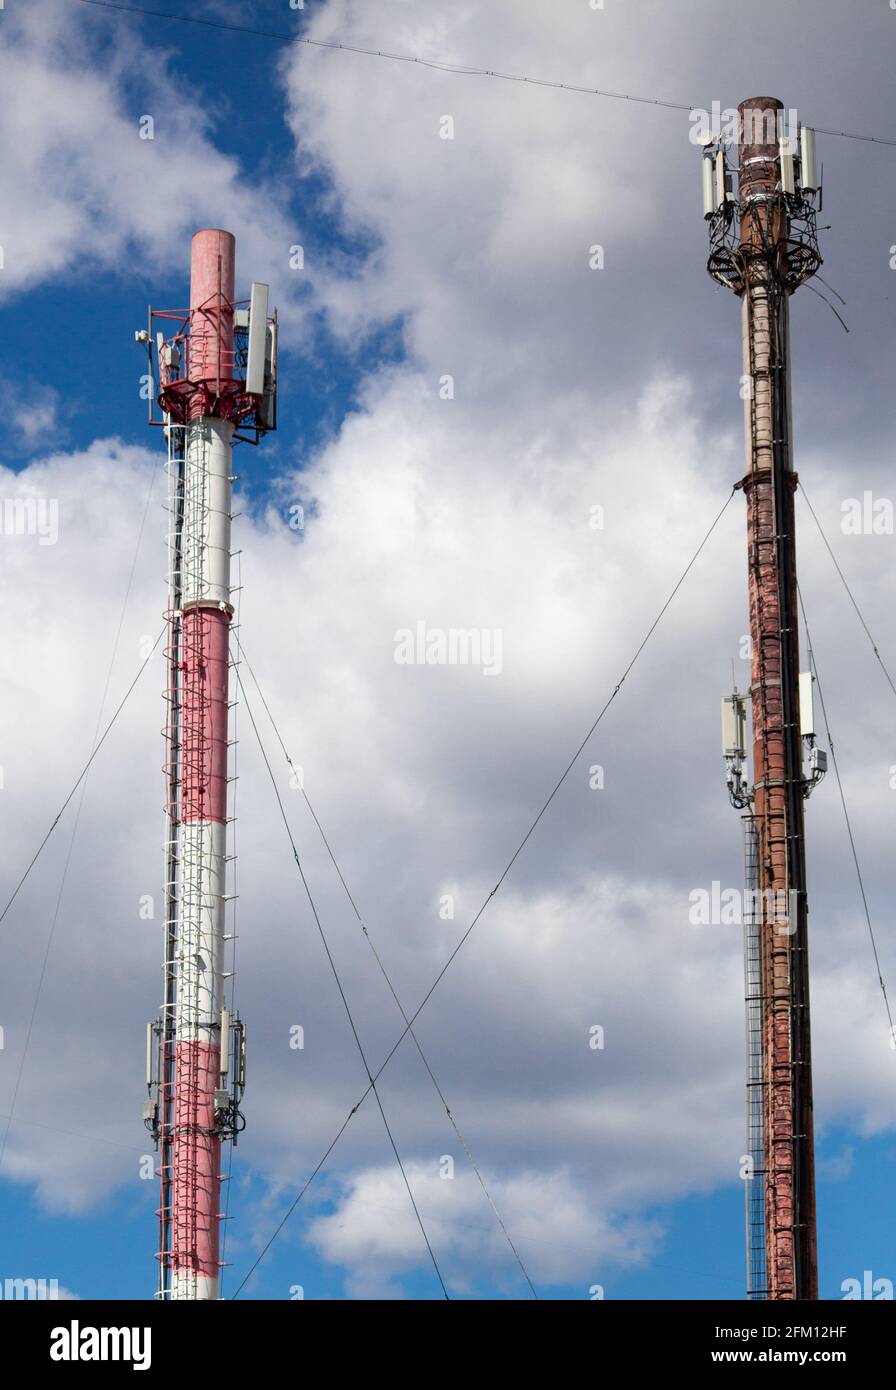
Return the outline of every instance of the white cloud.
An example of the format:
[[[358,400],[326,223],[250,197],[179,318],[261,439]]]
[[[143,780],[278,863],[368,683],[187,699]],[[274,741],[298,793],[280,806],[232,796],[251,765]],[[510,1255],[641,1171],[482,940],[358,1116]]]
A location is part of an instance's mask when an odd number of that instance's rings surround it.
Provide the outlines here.
[[[49,387],[36,393],[22,404],[16,413],[16,425],[27,444],[33,445],[39,441],[44,443],[56,434],[58,427],[57,419],[59,406],[58,394]]]
[[[518,1246],[526,1252],[524,1263],[536,1286],[580,1282],[584,1296],[607,1268],[643,1264],[655,1249],[660,1233],[657,1223],[608,1221],[569,1173],[562,1170],[521,1173],[493,1185],[492,1195]],[[395,1287],[395,1274],[420,1266],[423,1238],[400,1175],[392,1165],[355,1172],[344,1184],[333,1214],[317,1217],[309,1227],[309,1239],[323,1257],[350,1270],[348,1292],[355,1297],[384,1297]],[[488,1208],[476,1178],[468,1169],[443,1178],[435,1161],[406,1165],[406,1172],[442,1275],[451,1293],[471,1288],[484,1266],[494,1271],[500,1287],[513,1297],[528,1293],[526,1282]]]
[[[272,183],[244,177],[236,160],[215,145],[216,103],[190,97],[159,51],[148,53],[123,15],[111,28],[109,14],[99,19],[80,8],[35,0],[6,10],[0,39],[0,79],[5,95],[0,121],[3,267],[0,290],[19,291],[60,275],[83,278],[109,267],[148,279],[173,263],[182,264],[189,237],[197,227],[222,224],[239,237],[242,265],[265,267],[282,301],[296,286],[287,273],[289,246],[297,239],[283,208],[283,196]],[[141,138],[141,120],[148,115],[154,123],[152,140]]]
[[[342,332],[361,338],[385,319],[405,315],[408,362],[370,371],[358,410],[307,468],[279,479],[274,502],[239,519],[242,641],[406,1008],[415,1007],[494,883],[566,761],[613,687],[741,468],[736,305],[725,302],[730,385],[709,396],[704,379],[719,357],[708,284],[642,293],[644,267],[665,265],[691,213],[681,194],[670,223],[664,197],[678,175],[676,134],[657,133],[650,153],[631,109],[613,106],[596,138],[597,108],[579,99],[426,74],[304,49],[286,60],[301,157],[329,170],[340,210],[377,243],[362,274],[315,268],[317,294]],[[733,929],[688,926],[689,890],[740,881],[739,825],[724,801],[717,708],[746,619],[743,502],[738,496],[586,752],[420,1019],[418,1034],[526,1261],[540,1281],[589,1283],[654,1255],[663,1236],[646,1214],[654,1203],[735,1181],[742,1142],[741,946]],[[157,1010],[161,924],[138,920],[137,899],[161,885],[161,663],[153,663],[92,774],[21,1093],[5,1169],[54,1209],[81,1210],[116,1184],[139,1182],[142,1020]],[[112,441],[1,476],[4,491],[59,499],[60,542],[48,548],[6,536],[0,582],[7,631],[0,684],[11,739],[3,752],[5,878],[28,859],[89,745],[155,454]],[[242,711],[238,796],[239,1004],[251,1027],[249,1127],[236,1159],[262,1171],[278,1196],[315,1162],[366,1085]],[[198,124],[171,173],[178,211],[147,217],[133,129],[112,86],[89,67],[54,88],[44,125],[21,134],[22,221],[12,241],[18,286],[79,263],[81,245],[111,262],[133,243],[152,257],[179,256],[190,223],[225,218],[251,248],[281,226]],[[874,1134],[891,1125],[892,1055],[830,779],[809,804],[817,1122]],[[841,728],[860,701],[869,724],[844,730],[844,764],[875,915],[887,905],[889,693],[872,680],[835,576],[801,519],[803,573],[828,703]],[[335,1213],[315,1216],[310,1236],[323,1258],[345,1265],[353,1293],[401,1292],[401,1274],[427,1259],[393,1171],[376,1107],[366,1102],[334,1155]],[[460,1153],[453,1184],[436,1174],[453,1135],[407,1040],[382,1079],[384,1103],[454,1280],[514,1274]],[[393,5],[395,45],[460,56],[501,53],[513,67],[558,71],[633,61],[638,35],[599,13],[553,27],[544,52],[544,7],[459,6],[433,20]],[[307,870],[371,1060],[383,1058],[401,1025],[298,797],[288,803]],[[1,1110],[7,1107],[68,843],[65,821],[8,922],[9,987]],[[503,673],[492,681],[467,668],[396,666],[393,632],[416,622],[502,631]],[[151,509],[108,706],[126,686],[164,606],[162,514]],[[849,552],[872,630],[888,632],[894,582],[886,548],[867,543]],[[859,464],[814,444],[799,464],[828,525]],[[49,83],[57,61],[28,24],[19,55],[34,82]],[[363,7],[329,4],[314,32],[365,36]],[[179,96],[164,113],[150,161],[194,113]],[[670,47],[648,56],[642,87],[665,85]],[[587,246],[605,237],[614,270],[589,272]],[[302,541],[285,524],[292,502],[308,503]],[[89,165],[101,131],[112,161],[101,176]],[[38,1128],[95,1131],[94,1149]],[[655,355],[650,322],[679,324]],[[438,118],[455,113],[456,142],[438,141]],[[68,156],[74,173],[57,187],[46,171]],[[442,373],[456,376],[455,400],[439,399]],[[305,1027],[305,1051],[288,1048],[291,1024]],[[439,919],[439,896],[455,895],[455,919]],[[604,766],[604,790],[588,788],[590,764]],[[587,1047],[593,1023],[607,1031],[602,1052]],[[685,253],[700,271],[701,227]]]
[[[491,438],[461,427],[413,380],[399,374],[298,482],[316,502],[300,543],[277,512],[237,522],[243,584],[241,639],[406,1008],[416,1005],[481,902],[677,576],[705,522],[700,424],[684,410],[672,435],[657,404],[683,384],[656,382],[636,411],[637,433],[580,418],[577,451],[556,454],[557,492],[538,486],[538,461],[494,473]],[[515,1213],[514,1183],[544,1185],[546,1207],[583,1209],[584,1238],[612,1269],[628,1259],[625,1230],[642,1253],[656,1244],[637,1235],[650,1204],[734,1180],[741,1148],[740,945],[736,930],[688,925],[690,888],[739,881],[737,817],[727,814],[716,748],[717,698],[740,608],[741,577],[725,550],[741,544],[742,520],[733,509],[547,817],[420,1019],[419,1036],[474,1153]],[[94,1131],[103,1143],[67,1145],[27,1124],[13,1125],[6,1168],[55,1208],[79,1209],[118,1182],[138,1182],[141,1018],[156,1011],[160,930],[136,915],[140,894],[159,891],[161,666],[153,664],[92,774],[17,1113],[25,1120]],[[2,689],[12,728],[40,729],[6,750],[3,804],[8,866],[25,863],[89,744],[107,658],[155,455],[101,442],[82,455],[58,456],[2,483],[60,499],[60,542],[49,548],[7,538],[3,601],[10,625]],[[253,1023],[249,1129],[239,1153],[286,1188],[308,1171],[364,1088],[363,1075],[299,887],[243,711],[238,820],[241,1009]],[[851,1116],[869,1132],[887,1124],[891,1058],[851,892],[837,922],[824,915],[813,963],[820,1126]],[[401,1026],[300,804],[291,802],[300,849],[371,1060],[384,1057]],[[15,1065],[59,881],[67,821],[8,923],[12,968],[6,1056]],[[462,668],[396,666],[393,629],[420,614],[430,620],[502,627],[506,669],[496,681]],[[400,1149],[418,1174],[452,1148],[452,1136],[407,1041],[381,1081]],[[140,638],[157,630],[163,601],[161,515],[152,507],[108,706],[137,669]],[[504,1213],[524,1256],[555,1280],[590,1278],[580,1244],[561,1237],[564,1219],[518,1230]],[[369,1100],[336,1151],[348,1193],[382,1166],[385,1137]],[[609,522],[602,533],[588,529],[593,428],[600,432]],[[318,1223],[315,1238],[329,1259],[343,1249],[356,1291],[364,1288],[364,1252]],[[463,1280],[476,1264],[459,1234],[439,1230]],[[454,921],[437,915],[446,881],[457,895]],[[290,1051],[287,1031],[297,1021],[307,1030],[304,1053]],[[605,790],[588,789],[591,761],[604,764]],[[661,544],[656,498],[666,499],[668,544]],[[587,1047],[594,1022],[607,1033],[603,1052]],[[832,870],[813,860],[821,896]],[[848,982],[841,966],[845,949],[856,958]]]

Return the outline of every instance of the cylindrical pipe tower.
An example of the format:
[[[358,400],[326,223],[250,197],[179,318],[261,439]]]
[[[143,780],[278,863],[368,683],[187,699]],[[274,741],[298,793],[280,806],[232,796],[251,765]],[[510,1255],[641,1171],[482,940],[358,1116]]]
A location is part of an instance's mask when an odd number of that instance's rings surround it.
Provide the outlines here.
[[[245,1031],[238,1014],[225,1006],[223,985],[227,862],[229,666],[232,449],[236,439],[256,443],[276,426],[276,312],[268,318],[268,285],[254,283],[249,300],[235,301],[235,241],[229,231],[197,231],[192,242],[190,308],[150,311],[148,328],[135,334],[149,351],[150,379],[157,379],[161,419],[150,406],[149,424],[165,425],[169,448],[169,623],[166,741],[166,897],[164,995],[161,1017],[151,1024],[144,1117],[160,1151],[159,1298],[213,1300],[219,1297],[221,1141],[236,1138],[244,1126],[240,1108],[245,1081]]]
[[[230,593],[231,455],[234,424],[216,412],[232,391],[234,374],[233,325],[235,242],[230,232],[207,230],[196,233],[192,242],[188,380],[193,385],[186,433],[182,546],[181,697],[180,927],[175,1035],[175,1080],[170,1267],[172,1299],[217,1299],[219,1264],[221,1138],[217,1128],[215,1095],[220,1083],[222,985],[226,859],[228,719],[228,630],[232,612]]]
[[[745,409],[747,472],[742,484],[747,503],[750,630],[752,643],[753,821],[758,839],[757,876],[763,910],[761,937],[762,1013],[762,1082],[764,1109],[766,1269],[768,1299],[816,1299],[817,1279],[812,1083],[810,1042],[803,772],[799,709],[799,655],[794,518],[796,475],[792,468],[789,369],[790,219],[782,184],[779,141],[782,103],[762,96],[740,104],[739,182],[744,372],[748,387]]]

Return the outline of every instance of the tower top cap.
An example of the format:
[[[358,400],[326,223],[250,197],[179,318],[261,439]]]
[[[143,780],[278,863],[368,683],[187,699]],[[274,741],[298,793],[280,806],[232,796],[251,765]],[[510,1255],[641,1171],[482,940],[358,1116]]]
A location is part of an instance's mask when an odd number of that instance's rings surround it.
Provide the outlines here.
[[[754,108],[763,109],[783,109],[783,103],[780,99],[768,96],[756,96],[745,100],[739,104],[738,111],[742,112],[747,109]]]

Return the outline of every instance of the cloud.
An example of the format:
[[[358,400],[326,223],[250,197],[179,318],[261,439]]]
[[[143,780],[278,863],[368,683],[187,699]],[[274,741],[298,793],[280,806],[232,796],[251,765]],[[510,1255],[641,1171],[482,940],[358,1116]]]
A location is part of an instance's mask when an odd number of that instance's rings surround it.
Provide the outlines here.
[[[47,389],[32,397],[30,401],[23,405],[17,413],[16,424],[26,442],[31,445],[54,435],[57,429],[58,396],[51,389]]]
[[[19,451],[23,449],[29,453],[40,453],[62,442],[65,437],[65,430],[60,417],[63,412],[59,392],[49,385],[30,381],[16,381],[8,379],[0,380],[0,389],[6,399],[15,402],[11,416],[10,427],[15,449]]]
[[[693,373],[708,404],[729,419],[741,372],[734,299],[705,278],[706,232],[700,215],[699,154],[689,139],[689,111],[426,69],[417,65],[301,47],[282,59],[299,168],[329,176],[335,208],[356,236],[366,235],[372,248],[361,266],[321,268],[315,288],[337,327],[350,338],[369,332],[371,322],[401,319],[408,351],[432,374],[455,373],[460,394],[496,423],[511,398],[515,415],[537,422],[548,395],[557,407],[574,394],[606,398],[672,364]],[[433,15],[398,0],[372,10],[357,0],[332,0],[311,15],[310,36],[707,108],[715,101],[728,108],[755,92],[756,72],[811,124],[886,132],[892,124],[883,67],[893,16],[867,14],[858,32],[848,9],[832,0],[815,5],[817,24],[807,31],[799,6],[785,12],[768,0],[733,30],[699,0],[639,0],[638,6],[557,7],[542,0],[498,0],[489,6],[457,5]],[[887,447],[867,396],[869,382],[884,419],[887,410],[875,298],[890,296],[889,237],[869,230],[889,226],[889,211],[877,189],[888,168],[854,142],[823,138],[827,200],[838,198],[833,228],[823,235],[826,274],[870,327],[852,338],[847,360],[841,330],[823,304],[808,291],[795,311],[796,407],[800,447],[860,435],[874,441],[861,464],[865,474],[888,477]],[[856,53],[867,80],[828,82],[832,53]],[[760,18],[776,29],[775,51],[757,49]],[[797,48],[814,56],[797,76],[788,57]],[[836,381],[844,421],[832,417],[828,394]],[[603,270],[592,269],[591,248],[603,249]],[[812,335],[812,370],[799,348]],[[844,368],[857,390],[845,390]]]
[[[580,1282],[584,1295],[606,1267],[642,1265],[655,1249],[660,1232],[656,1223],[632,1221],[614,1224],[603,1217],[569,1173],[562,1170],[518,1174],[494,1185],[492,1197],[525,1252],[527,1268],[539,1287]],[[351,1297],[387,1297],[401,1289],[394,1276],[420,1265],[422,1234],[408,1202],[406,1189],[393,1164],[356,1172],[343,1185],[332,1214],[314,1218],[307,1237],[325,1260],[349,1269],[348,1291]],[[495,1272],[502,1288],[511,1297],[527,1291],[526,1281],[485,1204],[476,1178],[468,1171],[452,1172],[443,1158],[440,1165],[409,1164],[406,1173],[442,1274],[453,1293],[469,1290],[484,1265]]]
[[[682,131],[626,106],[436,75],[303,48],[283,68],[301,168],[327,175],[337,219],[371,249],[347,265],[334,256],[314,269],[315,304],[348,342],[369,342],[384,323],[400,321],[407,355],[398,363],[372,358],[355,408],[326,447],[239,502],[240,639],[404,1006],[415,1009],[483,903],[644,636],[742,469],[737,308],[705,282],[694,153]],[[414,1028],[523,1256],[539,1282],[588,1286],[653,1258],[664,1240],[654,1205],[736,1182],[742,1145],[742,949],[735,928],[690,926],[689,892],[741,883],[739,826],[724,797],[717,708],[746,624],[743,499],[737,496],[592,739]],[[4,1167],[53,1211],[80,1211],[140,1179],[143,1021],[159,1008],[161,924],[138,917],[140,896],[161,893],[163,666],[154,658],[90,776]],[[59,542],[4,535],[0,586],[7,632],[0,689],[12,738],[3,752],[4,883],[9,891],[89,751],[134,551],[138,559],[106,700],[106,716],[128,684],[165,605],[163,519],[154,506],[138,549],[148,485],[162,500],[161,459],[144,448],[105,439],[1,477],[4,495],[58,500]],[[250,1234],[266,1235],[271,1208],[318,1159],[367,1084],[281,826],[244,706],[237,711],[238,1003],[250,1026],[249,1126],[236,1159],[271,1185]],[[181,256],[185,228],[221,216],[247,241],[287,234],[280,222],[180,96],[160,111],[154,150],[140,148],[115,83],[88,66],[63,82],[17,158],[25,192],[12,281],[21,288],[78,266],[79,247],[110,263],[135,244],[148,259]],[[808,804],[817,1126],[874,1133],[890,1127],[893,1058],[831,777]],[[506,55],[509,67],[599,78],[602,67],[666,95],[670,69],[689,90],[713,38],[693,45],[685,8],[646,56],[637,24],[608,11],[545,27],[545,6],[459,6],[433,20],[404,5],[389,9],[395,46],[453,56]],[[876,922],[889,902],[891,699],[805,512],[799,513],[803,587]],[[375,1105],[366,1101],[336,1151],[307,1235],[322,1258],[345,1268],[350,1292],[401,1295],[407,1272],[427,1266]],[[482,1271],[512,1289],[516,1270],[409,1039],[382,1077],[383,1102],[453,1281],[470,1288]],[[368,1058],[377,1066],[402,1031],[400,1017],[281,760],[274,770]],[[887,634],[895,584],[885,537],[839,549],[839,499],[860,489],[874,451],[840,451],[821,420],[800,426],[802,476],[854,579],[872,632]],[[7,922],[8,996],[1,1109],[7,1110],[47,944],[73,819],[68,815]],[[502,633],[502,675],[488,680],[470,666],[397,665],[393,634],[416,623]],[[184,164],[173,164],[171,206],[148,218],[140,163],[189,125]],[[315,15],[313,33],[372,36],[364,7],[335,3]],[[59,58],[28,21],[17,38],[26,73],[49,84]],[[72,155],[72,182],[41,188],[54,161]],[[269,749],[274,742],[246,667],[245,690]],[[101,177],[88,165],[102,130],[112,161]],[[303,536],[287,525],[293,503],[305,505]],[[592,243],[605,245],[606,270],[588,268]],[[443,115],[455,116],[455,141],[438,138]],[[442,1155],[455,1156],[455,1180],[438,1177]],[[64,1145],[44,1124],[88,1136]],[[292,1025],[304,1027],[305,1049],[289,1048]]]
[[[843,1148],[841,1153],[822,1160],[818,1165],[819,1173],[828,1178],[835,1181],[842,1181],[850,1177],[854,1167],[855,1150],[850,1144]]]
[[[190,99],[161,50],[147,51],[125,17],[110,27],[108,14],[98,18],[79,8],[34,0],[27,6],[8,9],[0,38],[0,77],[6,97],[0,121],[3,270],[0,276],[0,292],[18,293],[48,279],[89,276],[109,267],[148,278],[182,261],[184,247],[196,227],[224,224],[238,235],[245,263],[267,266],[281,302],[297,288],[287,272],[289,247],[297,238],[287,216],[282,195],[272,182],[244,176],[236,159],[214,143],[220,103]]]
[[[537,488],[538,458],[498,471],[491,436],[459,424],[411,373],[399,373],[297,482],[316,503],[299,541],[279,508],[240,517],[241,641],[405,1008],[415,1008],[482,902],[672,586],[706,523],[700,421],[682,408],[670,433],[662,401],[688,399],[682,381],[655,381],[634,410],[635,429],[579,419],[577,450],[555,453],[556,489]],[[741,613],[741,574],[725,558],[742,540],[743,519],[732,511],[546,817],[419,1020],[416,1030],[467,1140],[504,1201],[543,1183],[543,1225],[508,1226],[547,1281],[591,1279],[584,1243],[610,1271],[657,1248],[650,1205],[735,1179],[741,1149],[741,947],[736,929],[689,924],[691,889],[740,882],[737,817],[727,815],[716,743],[717,699]],[[159,893],[161,664],[154,659],[91,774],[20,1097],[5,1169],[54,1209],[81,1210],[117,1184],[139,1182],[140,1020],[157,1010],[159,923],[139,920],[140,896]],[[43,548],[26,536],[5,539],[4,598],[10,633],[2,690],[12,727],[42,729],[6,751],[2,804],[9,868],[26,862],[88,749],[152,472],[161,501],[160,459],[143,450],[101,441],[82,454],[52,456],[2,484],[60,500],[59,543]],[[245,1160],[286,1190],[311,1168],[364,1088],[364,1076],[291,861],[243,708],[237,800],[239,1003],[253,1030]],[[837,887],[840,827],[818,823],[819,791],[809,810],[825,849],[811,858],[821,901],[842,897],[841,918],[823,916],[813,957],[819,1126],[851,1116],[869,1132],[889,1124],[890,1052],[851,890]],[[401,1030],[400,1020],[285,769],[280,783],[316,900],[370,1060],[383,1059]],[[64,821],[8,923],[11,970],[5,1057],[18,1062],[72,820]],[[407,1040],[380,1083],[401,1150],[429,1193],[441,1154],[465,1161]],[[393,631],[420,614],[429,622],[501,627],[505,669],[491,682],[469,668],[396,665]],[[163,558],[146,527],[107,702],[108,716],[160,622]],[[336,1152],[334,1174],[347,1193],[374,1204],[386,1137],[368,1100]],[[462,1207],[434,1208],[458,1280],[472,1278],[476,1260],[460,1228],[477,1199],[484,1227],[490,1212],[477,1188],[466,1188]],[[589,529],[594,430],[602,439],[607,525]],[[319,1217],[313,1237],[328,1260],[342,1249],[333,1224]],[[344,1249],[352,1290],[364,1289],[364,1245]],[[59,1145],[33,1121],[84,1132],[96,1141]],[[582,1244],[560,1238],[567,1209],[584,1210]],[[863,845],[884,836],[871,804],[858,827]],[[272,741],[251,678],[244,687],[267,743]],[[658,495],[666,501],[665,543],[656,538]],[[304,1051],[288,1047],[292,1024],[305,1027]],[[589,768],[604,767],[604,789],[591,790]],[[439,917],[444,892],[454,895],[454,918]],[[386,1278],[387,1252],[377,1245],[376,1279]],[[594,1024],[605,1029],[604,1049],[588,1046]],[[829,697],[843,707],[841,678]]]

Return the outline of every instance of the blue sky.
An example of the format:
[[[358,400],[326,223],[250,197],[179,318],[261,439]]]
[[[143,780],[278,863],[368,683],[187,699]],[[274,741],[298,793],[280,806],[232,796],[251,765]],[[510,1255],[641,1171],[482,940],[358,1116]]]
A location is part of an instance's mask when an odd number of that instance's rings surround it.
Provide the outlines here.
[[[163,274],[141,270],[139,261],[103,270],[88,255],[66,275],[63,291],[57,283],[35,287],[27,296],[28,333],[21,333],[21,304],[4,302],[0,314],[5,332],[16,348],[9,360],[24,385],[49,385],[61,396],[60,426],[65,445],[76,448],[108,434],[141,443],[139,404],[134,409],[135,380],[143,369],[143,349],[133,344],[133,330],[144,325],[147,303],[160,308],[181,308],[189,295],[189,250],[182,265],[168,264]],[[369,237],[347,235],[338,217],[324,206],[325,182],[319,177],[298,175],[294,169],[294,142],[279,104],[268,101],[282,46],[261,38],[242,41],[236,35],[187,25],[151,23],[136,16],[111,14],[91,28],[92,48],[100,68],[122,29],[142,34],[148,46],[167,62],[173,81],[208,92],[218,146],[250,174],[261,173],[276,180],[309,260],[345,256],[347,265],[369,248]],[[284,347],[290,361],[281,389],[282,426],[268,443],[263,466],[250,465],[253,490],[263,497],[267,478],[286,460],[313,449],[337,431],[345,413],[354,406],[364,364],[348,346],[328,338],[325,322],[314,322],[313,347],[286,329]],[[140,70],[129,64],[122,83],[123,108],[138,116],[153,104]],[[388,326],[365,348],[377,361],[401,348]],[[240,22],[251,23],[253,17],[287,8],[256,3],[240,7]],[[29,458],[19,441],[7,448],[8,466],[24,467]],[[105,346],[101,357],[88,364],[99,342]],[[213,67],[218,76],[211,86],[206,76]]]
[[[132,232],[113,176],[59,195],[90,215],[0,298],[1,384],[14,421],[21,407],[43,407],[42,425],[6,431],[0,466],[46,487],[47,476],[70,509],[59,558],[41,554],[9,569],[10,642],[4,686],[19,749],[9,751],[5,887],[38,838],[90,739],[159,439],[145,427],[134,333],[147,307],[186,303],[190,218],[203,225],[203,182],[212,152],[233,161],[239,285],[266,278],[281,292],[280,428],[259,450],[240,448],[247,609],[241,634],[296,753],[312,768],[316,802],[406,998],[424,994],[449,947],[420,929],[430,902],[455,890],[465,910],[482,896],[739,471],[737,306],[706,280],[697,168],[675,114],[422,71],[46,0],[48,83],[54,44],[79,43],[85,73],[103,86],[124,126],[152,111],[163,168],[172,102],[202,142],[185,150],[173,184],[199,190],[192,206],[165,223],[166,182],[156,180],[142,210],[145,235]],[[667,636],[595,757],[606,760],[612,811],[592,823],[593,800],[577,786],[521,865],[505,914],[467,950],[424,1032],[433,1059],[545,1297],[581,1298],[601,1282],[609,1298],[739,1298],[743,1293],[743,1192],[737,1176],[742,1032],[736,943],[687,944],[669,926],[700,882],[738,878],[738,825],[727,813],[716,747],[717,700],[745,622],[742,518],[738,513],[696,572]],[[146,1297],[154,1285],[156,1184],[133,1179],[139,1155],[143,1022],[155,1009],[160,931],[123,946],[132,901],[161,877],[159,685],[139,693],[90,783],[10,1142],[15,1174],[0,1182],[6,1273],[56,1278],[79,1297]],[[816,75],[792,80],[747,42],[719,63],[712,6],[682,6],[682,20],[610,1],[601,40],[582,48],[581,16],[521,6],[519,27],[472,5],[425,17],[416,5],[208,3],[201,12],[683,99],[734,102],[771,83],[817,122],[896,134],[877,8],[826,5]],[[362,1087],[362,1071],[303,911],[262,767],[250,744],[241,770],[239,983],[252,1037],[247,1135],[234,1156],[226,1297]],[[819,1249],[823,1298],[866,1269],[894,1278],[892,1056],[877,1051],[881,1007],[832,786],[810,808],[810,873],[818,868]],[[892,150],[828,140],[826,273],[848,297],[849,338],[804,294],[797,316],[795,403],[801,472],[833,536],[841,498],[890,485]],[[354,1126],[246,1290],[247,1297],[439,1296],[424,1249],[391,1243],[389,1204],[367,1229],[351,1197],[373,1204],[391,1160],[375,1115]],[[889,697],[809,529],[800,533],[819,660],[824,662],[886,966],[896,962],[886,928],[891,797]],[[396,686],[390,635],[400,621],[500,622],[507,634],[508,678]],[[432,1216],[454,1296],[525,1297],[476,1190],[450,1220],[431,1192]],[[377,1055],[394,1037],[393,1019],[304,820],[294,812],[322,901]],[[64,822],[11,922],[12,994],[30,1006],[71,823]],[[437,1106],[406,1056],[384,1082],[384,1099],[425,1189],[426,1164],[453,1149]],[[157,628],[164,600],[162,523],[152,511],[114,664],[110,702],[135,670],[134,641]],[[884,646],[892,650],[892,551],[874,540],[840,551]],[[607,1054],[604,1084],[563,1031],[582,1031],[603,1008],[629,1055]],[[322,1040],[294,1089],[279,1034],[295,1016]],[[581,537],[593,500],[621,520],[596,560]],[[443,109],[458,113],[458,151],[420,143]],[[605,236],[609,269],[599,285],[581,275],[588,242]],[[458,411],[440,414],[436,383],[447,370],[458,382]],[[63,584],[73,599],[74,632],[48,617]],[[305,247],[307,277],[289,280],[287,237]],[[286,526],[290,501],[306,503],[300,541]],[[22,1019],[14,1018],[5,1059],[18,1065]],[[0,38],[41,58],[41,39]],[[85,125],[95,169],[104,131]],[[639,19],[663,38],[642,52]],[[121,834],[119,859],[108,864],[109,834]]]
[[[5,1265],[13,1272],[31,1271],[35,1277],[54,1277],[84,1298],[116,1297],[141,1299],[147,1296],[146,1252],[151,1250],[155,1185],[146,1184],[140,1200],[108,1200],[82,1221],[44,1214],[32,1203],[4,1194]],[[865,1268],[878,1272],[888,1269],[894,1240],[893,1217],[880,1195],[886,1191],[895,1154],[892,1137],[857,1143],[854,1134],[831,1135],[819,1148],[820,1296],[829,1299],[842,1298],[841,1283],[846,1277],[862,1278]],[[617,1299],[740,1299],[743,1295],[743,1195],[738,1184],[719,1191],[658,1208],[652,1214],[667,1231],[664,1249],[648,1267],[613,1278],[608,1296]],[[301,1244],[302,1219],[297,1212],[286,1236],[274,1247],[241,1296],[274,1299],[289,1298],[292,1285],[301,1284],[306,1298],[329,1299],[344,1297],[340,1273]],[[524,1297],[527,1291],[522,1279],[496,1287],[485,1272],[468,1294],[480,1297]],[[408,1298],[440,1298],[434,1274],[425,1270],[403,1283]],[[231,1296],[252,1263],[243,1249],[224,1273],[223,1296]],[[849,1174],[832,1179],[824,1175],[827,1154],[842,1156],[845,1149],[850,1149]],[[245,1173],[234,1185],[231,1227],[239,1222],[247,1198]],[[581,1299],[588,1293],[577,1285],[540,1288],[540,1297]],[[257,1195],[262,1195],[264,1183],[247,1176]],[[237,1173],[243,1164],[239,1149],[234,1160]],[[602,1271],[596,1265],[593,1283],[601,1281]]]

